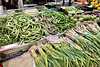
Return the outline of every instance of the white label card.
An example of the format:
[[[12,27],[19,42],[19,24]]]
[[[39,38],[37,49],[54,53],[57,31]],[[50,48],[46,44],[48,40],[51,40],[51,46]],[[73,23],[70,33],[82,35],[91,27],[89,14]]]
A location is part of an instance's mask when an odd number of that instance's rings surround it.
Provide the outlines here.
[[[51,42],[52,43],[60,43],[59,37],[56,35],[48,35],[47,38],[47,40]]]

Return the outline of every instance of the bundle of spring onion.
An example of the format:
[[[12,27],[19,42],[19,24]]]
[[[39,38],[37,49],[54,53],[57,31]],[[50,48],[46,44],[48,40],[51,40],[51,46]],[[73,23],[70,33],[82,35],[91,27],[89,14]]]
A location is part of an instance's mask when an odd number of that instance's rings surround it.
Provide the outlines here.
[[[33,58],[34,57],[36,64],[37,67],[45,67],[43,63],[37,55],[33,49],[32,54]]]
[[[50,10],[43,10],[42,13],[47,14],[53,22],[53,23],[56,27],[59,32],[60,32],[71,29],[71,28],[75,27],[75,26],[74,22],[71,21],[68,16],[61,12],[54,11]]]
[[[92,66],[95,66],[95,61],[98,67],[99,66],[99,62],[96,61],[96,59],[94,61],[93,58],[90,57],[91,57],[84,53],[83,51],[77,50],[77,49],[69,47],[69,46],[63,43],[63,44],[53,44],[53,46],[55,46],[56,49],[58,49],[58,51],[60,51],[63,54],[64,53],[67,56],[67,61],[69,59],[69,61],[67,62],[67,66],[64,67],[81,67],[82,65],[83,67],[88,67],[91,66],[91,62],[93,62],[93,65]],[[64,46],[64,47],[61,47],[61,46]],[[87,59],[87,62],[86,62],[86,59]],[[88,60],[90,60],[89,62]],[[89,63],[89,65],[88,64]],[[61,47],[61,48],[60,47]],[[79,52],[78,51],[79,51]],[[91,58],[91,59],[90,58]]]
[[[59,36],[61,41],[64,41],[58,44],[54,44],[48,43],[44,45],[41,46],[43,47],[36,50],[38,51],[34,51],[34,49],[32,53],[34,58],[36,62],[37,67],[42,67],[37,64],[40,63],[42,63],[40,64],[44,66],[43,67],[99,67],[100,65],[100,51],[99,47],[100,48],[99,44],[100,42],[97,37],[97,36],[96,37],[93,33],[92,35],[92,32],[96,32],[99,31],[99,26],[97,30],[97,25],[95,24],[94,23],[95,31],[93,31],[90,29],[92,28],[87,25],[82,25],[78,27],[74,27],[76,28],[68,31],[63,35],[61,35]],[[39,61],[35,59],[36,57],[34,57],[34,54],[40,55],[38,56],[37,57],[38,59],[39,57]],[[89,32],[90,32],[91,30],[91,33],[86,33]],[[98,35],[100,34],[96,34]]]
[[[90,66],[94,67],[98,67],[100,62],[99,62],[95,59],[93,59],[93,58],[89,56],[85,53],[84,52],[79,50],[75,48],[70,47],[66,44],[63,42],[62,42],[58,44],[48,44],[42,45],[42,48],[38,48],[37,50],[32,49],[34,50],[30,50],[32,51],[32,56],[34,57],[36,65],[36,67],[90,67]],[[39,65],[40,63],[41,65],[42,66]]]
[[[99,57],[96,57],[96,58],[93,56],[92,55],[90,51],[87,51],[83,50],[83,49],[77,42],[77,44],[73,41],[68,38],[63,36],[62,34],[60,37],[61,38],[65,41],[63,42],[65,42],[71,47],[75,48],[84,52],[87,54],[89,55],[87,56],[92,56],[90,57],[97,59],[98,62],[100,62],[100,61]],[[83,42],[81,45],[83,45],[84,46]],[[87,47],[85,47],[85,48],[86,48]]]
[[[99,47],[98,47],[93,43],[89,40],[88,40],[85,38],[81,36],[79,36],[73,29],[68,31],[65,33],[65,35],[74,41],[81,47],[83,51],[89,55],[94,58],[99,59],[100,55],[100,51]]]
[[[91,24],[85,25],[89,31],[93,34],[99,39],[100,39],[100,27],[95,23]]]
[[[88,31],[86,29],[84,25],[81,25],[81,27],[75,27],[74,30],[81,35],[93,43],[99,48],[100,48],[100,40],[98,38]]]
[[[70,39],[66,37],[63,35],[59,36],[60,40],[61,38],[62,40],[63,41],[71,47],[75,48],[79,50],[81,50],[83,49]]]

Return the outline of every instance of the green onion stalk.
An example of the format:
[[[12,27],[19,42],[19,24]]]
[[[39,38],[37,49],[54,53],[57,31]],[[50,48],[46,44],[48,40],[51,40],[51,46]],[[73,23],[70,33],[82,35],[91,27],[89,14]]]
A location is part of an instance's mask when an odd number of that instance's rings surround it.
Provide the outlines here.
[[[48,67],[48,58],[47,54],[44,53],[46,52],[42,52],[44,51],[40,48],[39,50],[38,48],[39,53],[40,53],[42,58],[42,62],[43,62],[45,66],[43,67]]]
[[[43,48],[46,52],[49,57],[51,57],[53,62],[54,62],[54,66],[61,67],[62,67],[63,63],[63,57],[54,53],[55,52],[50,52],[52,51],[48,49],[47,46],[42,45],[44,46],[42,46]]]
[[[64,42],[68,44],[69,44],[69,46],[79,50],[83,51],[81,47],[80,49],[80,46],[79,46],[74,42],[68,38],[64,37],[65,36],[60,36],[60,38],[63,38]],[[96,64],[97,62],[96,61],[100,62],[99,61],[100,59],[95,60]],[[91,54],[85,51],[85,53],[91,55]]]
[[[54,49],[51,45],[47,45],[48,49],[50,49],[50,51],[60,56],[60,58],[64,58],[61,60],[57,59],[59,63],[60,63],[62,67],[66,67],[66,58],[65,54],[62,53]],[[62,64],[62,62],[63,62],[63,63]]]
[[[33,58],[35,59],[36,67],[45,67],[43,63],[40,59],[41,58],[37,57],[37,55],[33,49],[32,54]]]
[[[65,45],[66,44],[62,42],[61,44],[53,44],[53,46],[57,49],[59,50],[57,51],[61,51],[60,52],[65,54],[66,56],[67,59],[68,57],[66,67],[81,67],[79,66],[85,67],[89,67],[89,65],[92,66],[90,65],[94,65],[90,63],[92,62],[96,63],[96,61],[90,57],[82,51],[78,50],[79,49],[72,48],[67,45],[66,46]],[[65,46],[65,47],[58,48],[60,47],[57,46],[62,46],[61,45]]]
[[[59,39],[63,39],[63,41],[71,47],[81,50],[83,49],[70,39],[66,37],[63,36],[63,35],[59,37],[61,38]]]
[[[88,31],[84,31],[86,30],[84,28],[76,27],[74,29],[75,33],[76,32],[87,39],[93,43],[99,48],[100,48],[100,41],[96,36],[92,34]]]
[[[73,30],[69,30],[71,31],[67,31],[67,33],[65,33],[66,36],[70,38],[74,41],[81,47],[84,52],[86,52],[90,53],[90,54],[93,58],[97,58],[97,60],[100,56],[100,51],[99,53],[100,49],[98,48],[97,47],[97,46],[90,41],[86,39],[81,36],[80,36]]]
[[[94,23],[95,24],[89,24],[86,26],[89,31],[90,32],[94,34],[99,40],[100,38],[100,27],[98,27],[98,25]]]
[[[65,53],[66,57],[65,58],[67,59],[64,60],[66,64],[64,64],[64,67],[74,67],[76,65],[73,64],[71,59],[73,58],[68,58],[72,56],[69,55],[68,57],[67,53],[68,52],[66,52],[62,50],[61,51],[61,46],[66,45],[64,44],[52,44],[56,49],[64,55]]]
[[[56,63],[55,62],[57,61],[53,59],[46,54],[43,50],[44,49],[39,48],[41,49],[38,49],[38,50],[42,57],[44,65],[46,65],[43,67],[52,67],[57,65],[55,65]],[[59,65],[59,64],[58,63],[58,65]]]

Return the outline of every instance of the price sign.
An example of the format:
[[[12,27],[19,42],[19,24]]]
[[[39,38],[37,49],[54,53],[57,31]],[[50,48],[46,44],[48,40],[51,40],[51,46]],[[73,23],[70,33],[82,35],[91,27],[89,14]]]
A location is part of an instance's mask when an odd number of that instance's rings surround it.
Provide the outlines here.
[[[52,43],[60,43],[59,37],[56,35],[48,35],[47,38],[47,40],[51,42]]]

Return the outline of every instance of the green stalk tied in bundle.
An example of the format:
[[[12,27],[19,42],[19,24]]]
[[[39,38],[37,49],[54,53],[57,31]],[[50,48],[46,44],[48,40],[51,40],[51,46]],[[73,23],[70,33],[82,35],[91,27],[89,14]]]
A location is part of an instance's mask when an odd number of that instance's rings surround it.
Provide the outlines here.
[[[100,50],[97,46],[90,41],[86,39],[81,36],[79,38],[79,35],[73,30],[69,30],[71,31],[67,31],[67,33],[65,33],[66,36],[70,38],[74,41],[81,47],[83,51],[89,53],[91,57],[92,56],[94,58],[98,59],[100,56],[100,51],[99,53]],[[77,38],[77,39],[76,40],[76,38]]]
[[[57,67],[55,66],[61,67],[60,64],[57,64],[58,61],[54,59],[44,52],[43,49],[39,48],[38,50],[42,57],[42,62],[44,63],[44,67]]]
[[[60,58],[64,58],[62,59],[57,59],[58,61],[61,65],[62,66],[64,66],[65,67],[66,63],[67,62],[63,60],[66,60],[65,56],[66,57],[63,53],[61,53],[53,48],[51,45],[47,45],[48,49],[50,49],[50,51],[60,56]]]
[[[37,55],[33,49],[32,54],[33,58],[35,59],[36,67],[44,67],[44,65],[42,61],[41,61],[39,57],[37,57]]]
[[[55,64],[53,65],[56,67],[63,67],[60,65],[63,65],[63,62],[62,63],[63,58],[64,57],[62,57],[59,55],[58,55],[53,52],[50,51],[52,50],[49,50],[46,46],[42,45],[43,48],[46,52],[48,56],[52,58],[52,60]],[[61,62],[62,64],[60,64]]]
[[[64,42],[62,41],[61,43],[57,44],[48,44],[42,45],[42,48],[37,49],[39,53],[38,55],[41,55],[41,59],[42,57],[41,61],[39,57],[38,59],[36,52],[35,54],[35,50],[32,51],[31,49],[32,53],[32,55],[34,58],[36,62],[37,67],[42,67],[38,65],[41,64],[42,66],[43,67],[88,67],[93,66],[94,67],[94,66],[98,67],[100,63],[98,62],[97,61],[97,60],[92,58],[92,57],[87,55],[87,54],[82,51],[79,50],[75,48],[73,48],[69,46]],[[55,47],[52,47],[53,46]]]
[[[87,32],[85,27],[83,28],[82,29],[83,24],[81,27],[75,27],[74,30],[81,35],[93,43],[99,48],[100,48],[100,41],[96,36],[92,34],[88,31]]]
[[[86,26],[88,30],[92,33],[99,39],[100,39],[100,27],[95,23],[93,24],[89,24]]]
[[[79,50],[81,50],[83,49],[74,42],[68,38],[64,36],[60,36],[60,39],[61,37],[64,41],[66,43],[71,47],[75,48]]]
[[[96,62],[97,66],[99,64],[95,61],[97,60],[95,60],[86,54],[82,51],[78,50],[74,48],[72,48],[67,45],[65,47],[65,43],[61,42],[63,43],[61,43],[61,45],[60,45],[60,44],[54,44],[52,45],[57,49],[58,48],[58,51],[61,52],[61,53],[66,55],[66,60],[67,58],[66,62],[67,61],[66,67],[88,67],[95,64]],[[58,45],[59,46],[61,46],[62,45],[64,45],[59,49]],[[57,48],[56,48],[56,47],[57,47]]]
[[[60,64],[57,64],[58,61],[47,54],[42,50],[44,49],[39,48],[38,50],[41,55],[43,60],[41,61],[43,62],[45,66],[43,67],[57,67],[55,66],[61,67]]]
[[[45,66],[43,67],[48,67],[49,63],[48,62],[48,58],[47,53],[46,55],[44,51],[43,53],[43,51],[40,47],[38,50],[41,55],[42,59],[42,63],[43,62]]]

